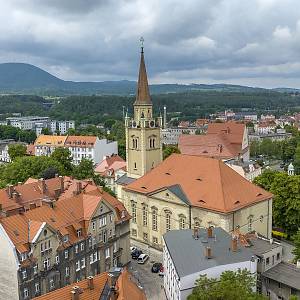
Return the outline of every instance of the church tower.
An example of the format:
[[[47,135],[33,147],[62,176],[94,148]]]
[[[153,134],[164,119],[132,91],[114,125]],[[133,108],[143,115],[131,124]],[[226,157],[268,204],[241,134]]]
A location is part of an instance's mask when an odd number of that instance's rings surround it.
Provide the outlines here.
[[[146,68],[144,58],[144,48],[142,43],[141,49],[141,53],[139,73],[138,83],[136,97],[134,104],[134,115],[132,119],[126,115],[125,120],[126,142],[127,174],[130,177],[135,178],[139,178],[158,165],[162,160],[162,148],[161,137],[162,119],[161,117],[155,118],[153,116],[153,106],[150,95],[149,90]]]

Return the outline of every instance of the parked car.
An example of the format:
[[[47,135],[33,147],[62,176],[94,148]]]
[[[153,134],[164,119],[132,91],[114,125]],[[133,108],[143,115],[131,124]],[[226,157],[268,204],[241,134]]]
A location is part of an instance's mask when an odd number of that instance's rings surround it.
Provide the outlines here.
[[[162,263],[157,262],[153,264],[151,269],[152,273],[158,273],[160,270],[162,266]]]
[[[139,249],[137,247],[133,246],[131,246],[130,249],[131,255],[135,250]]]
[[[138,257],[142,254],[144,253],[140,250],[139,249],[135,249],[131,254],[132,259],[138,259]]]
[[[164,268],[162,265],[159,271],[159,275],[158,273],[159,276],[164,276]]]
[[[144,264],[149,258],[150,257],[146,254],[141,254],[138,258],[137,260],[138,264]]]

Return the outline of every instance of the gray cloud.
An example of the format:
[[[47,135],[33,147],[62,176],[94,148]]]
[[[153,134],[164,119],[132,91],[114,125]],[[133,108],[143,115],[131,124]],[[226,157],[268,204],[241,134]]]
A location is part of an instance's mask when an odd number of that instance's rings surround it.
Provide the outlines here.
[[[289,86],[300,87],[300,18],[298,14],[300,7],[300,2],[296,0],[255,0],[251,1],[229,0],[188,0],[184,1],[178,0],[98,0],[0,0],[0,62],[19,61],[35,64],[66,80],[96,80],[137,79],[139,36],[144,35],[147,65],[152,82],[203,82],[207,83],[228,82],[268,87],[277,86]]]

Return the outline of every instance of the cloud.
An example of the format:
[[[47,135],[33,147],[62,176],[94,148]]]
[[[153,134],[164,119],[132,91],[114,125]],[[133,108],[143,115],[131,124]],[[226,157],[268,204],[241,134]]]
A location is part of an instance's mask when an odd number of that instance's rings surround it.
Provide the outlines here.
[[[152,82],[229,82],[270,87],[281,85],[300,87],[300,18],[298,14],[300,2],[296,0],[255,0],[251,1],[229,0],[208,1],[204,0],[151,0],[147,1],[141,0],[63,0],[0,0],[0,44],[0,62],[19,61],[35,64],[66,80],[103,80],[136,79],[139,59],[139,36],[144,35],[147,67]]]

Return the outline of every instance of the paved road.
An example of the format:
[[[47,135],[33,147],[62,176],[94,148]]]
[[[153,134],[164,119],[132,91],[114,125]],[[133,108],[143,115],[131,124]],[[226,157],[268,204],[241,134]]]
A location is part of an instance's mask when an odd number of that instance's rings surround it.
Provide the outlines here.
[[[284,241],[280,241],[281,244],[283,248],[283,258],[282,256],[283,261],[288,262],[292,262],[294,258],[294,255],[292,254],[292,250],[296,247],[291,244]]]
[[[132,260],[130,265],[129,270],[132,273],[136,280],[137,284],[141,286],[144,290],[146,294],[147,298],[147,300],[166,300],[164,289],[162,288],[163,284],[163,278],[161,277],[156,273],[152,273],[151,270],[152,262],[149,260],[143,265],[137,263],[136,260]]]

